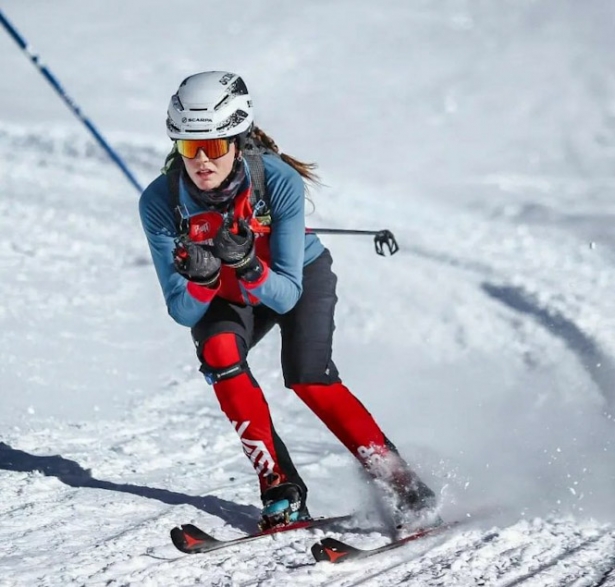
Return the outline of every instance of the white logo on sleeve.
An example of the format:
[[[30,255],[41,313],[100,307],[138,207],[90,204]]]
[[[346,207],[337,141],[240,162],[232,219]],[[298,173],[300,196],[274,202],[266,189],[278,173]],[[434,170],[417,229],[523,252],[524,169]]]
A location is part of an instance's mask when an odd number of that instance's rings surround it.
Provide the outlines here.
[[[243,437],[244,433],[250,425],[250,421],[240,423],[233,421],[232,424],[236,430],[240,438],[244,452],[248,457],[252,463],[254,468],[259,475],[265,477],[272,474],[275,464],[273,459],[264,442],[260,440],[256,440],[248,439]]]

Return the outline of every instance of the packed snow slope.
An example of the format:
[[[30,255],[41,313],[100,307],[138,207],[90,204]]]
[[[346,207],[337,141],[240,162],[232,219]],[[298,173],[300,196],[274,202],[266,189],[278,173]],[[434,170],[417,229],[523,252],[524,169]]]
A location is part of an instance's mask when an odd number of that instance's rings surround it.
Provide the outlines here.
[[[614,229],[615,88],[612,27],[615,5],[609,0],[582,3],[571,0],[389,0],[376,6],[366,0],[243,3],[213,2],[0,0],[0,6],[145,186],[156,176],[169,145],[163,126],[168,99],[184,76],[210,68],[240,71],[254,95],[258,121],[288,153],[319,163],[324,186],[312,192],[308,226],[392,229],[401,247],[395,257],[376,257],[369,237],[326,237],[339,279],[335,358],[345,381],[369,408],[391,438],[441,496],[443,518],[464,518],[465,525],[366,564],[332,567],[313,563],[308,547],[324,532],[301,532],[202,557],[187,557],[174,550],[167,533],[176,524],[192,522],[228,539],[253,528],[259,505],[254,473],[199,370],[188,330],[173,323],[166,313],[137,214],[138,195],[7,36],[0,33],[0,573],[0,585],[243,585],[615,586],[614,463],[615,366]],[[310,487],[310,508],[315,515],[378,509],[351,456],[281,382],[278,337],[273,332],[250,354],[253,372],[264,388],[278,429]],[[334,528],[329,534],[367,548],[387,541],[372,517],[364,528]]]

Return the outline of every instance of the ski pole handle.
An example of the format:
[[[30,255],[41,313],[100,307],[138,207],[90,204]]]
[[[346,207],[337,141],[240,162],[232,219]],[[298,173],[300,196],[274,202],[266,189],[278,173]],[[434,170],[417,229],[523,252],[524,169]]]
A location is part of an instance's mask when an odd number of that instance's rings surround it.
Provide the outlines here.
[[[393,234],[390,230],[386,229],[376,231],[370,230],[344,229],[324,228],[306,228],[306,234],[321,234],[344,235],[367,235],[374,236],[374,244],[377,255],[385,256],[384,247],[388,248],[390,256],[399,251],[399,246]]]

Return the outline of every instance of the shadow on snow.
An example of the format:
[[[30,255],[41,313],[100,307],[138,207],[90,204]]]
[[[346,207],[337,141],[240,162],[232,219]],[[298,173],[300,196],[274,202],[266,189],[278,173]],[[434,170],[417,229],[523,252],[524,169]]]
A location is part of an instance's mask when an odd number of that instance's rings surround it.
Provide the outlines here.
[[[84,469],[76,462],[58,455],[48,456],[37,456],[14,448],[0,441],[0,470],[24,472],[39,472],[46,476],[55,477],[70,487],[101,489],[131,494],[150,499],[154,499],[169,505],[190,505],[209,514],[220,518],[229,524],[245,532],[254,531],[259,514],[259,509],[253,506],[239,504],[213,496],[193,496],[168,490],[136,485],[115,483],[94,478],[89,470]]]

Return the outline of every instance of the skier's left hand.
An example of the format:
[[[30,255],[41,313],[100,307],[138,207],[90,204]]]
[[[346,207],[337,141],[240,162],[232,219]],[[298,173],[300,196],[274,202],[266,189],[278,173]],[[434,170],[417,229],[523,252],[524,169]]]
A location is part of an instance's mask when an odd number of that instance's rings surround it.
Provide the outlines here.
[[[255,253],[254,238],[254,234],[248,223],[245,219],[240,219],[237,224],[238,226],[236,233],[231,232],[230,226],[225,223],[218,232],[213,241],[213,254],[220,259],[222,263],[234,268],[238,277],[247,281],[256,281],[262,274],[264,268]]]
[[[254,234],[245,219],[239,219],[237,233],[230,232],[230,225],[225,223],[220,229],[216,235],[213,242],[213,254],[220,259],[222,263],[234,267],[242,261],[253,252],[254,244]]]

